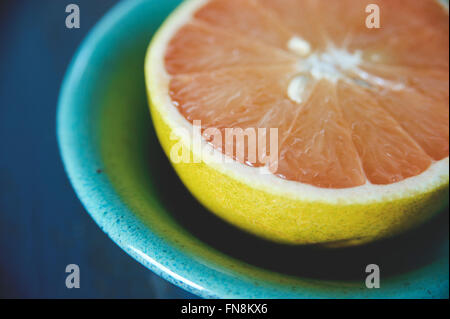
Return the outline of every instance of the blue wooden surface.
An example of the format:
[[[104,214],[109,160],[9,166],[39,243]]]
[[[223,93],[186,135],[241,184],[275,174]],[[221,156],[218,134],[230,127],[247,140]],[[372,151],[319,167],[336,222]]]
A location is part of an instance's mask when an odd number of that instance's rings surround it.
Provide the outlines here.
[[[129,257],[99,229],[84,210],[68,182],[59,156],[55,134],[56,104],[60,86],[65,70],[75,50],[90,29],[107,10],[118,1],[111,0],[79,0],[75,1],[53,0],[36,0],[14,1],[0,1],[0,210],[0,298],[79,298],[183,298],[192,296],[158,277]],[[81,29],[65,29],[65,6],[70,3],[78,3],[81,13]],[[81,288],[69,290],[65,286],[65,266],[72,263],[79,264],[81,271]]]

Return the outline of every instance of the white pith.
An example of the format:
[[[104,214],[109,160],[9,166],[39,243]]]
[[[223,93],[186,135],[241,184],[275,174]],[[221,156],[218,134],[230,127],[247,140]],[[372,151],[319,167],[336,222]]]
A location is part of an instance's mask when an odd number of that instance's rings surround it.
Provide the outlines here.
[[[299,67],[299,71],[303,73],[310,73],[316,80],[326,79],[334,83],[346,76],[342,73],[345,71],[356,71],[362,60],[362,52],[358,51],[350,53],[345,50],[331,47],[324,52],[311,54],[306,58],[300,60]]]
[[[341,49],[331,46],[323,52],[317,52],[311,53],[309,43],[295,35],[288,43],[288,47],[291,52],[299,55],[298,69],[299,75],[292,79],[287,91],[288,98],[297,103],[301,103],[306,100],[308,83],[312,80],[317,80],[325,79],[330,82],[336,83],[340,80],[357,83],[358,85],[367,86],[375,85],[396,91],[405,89],[404,83],[390,81],[373,75],[364,71],[360,67],[362,60],[362,51],[356,51],[351,53],[344,49]],[[348,75],[353,74],[358,76],[358,81]]]
[[[200,154],[196,154],[196,149],[188,147],[193,139],[192,133],[193,129],[192,124],[181,115],[170,99],[169,90],[170,75],[166,71],[164,58],[167,46],[170,40],[181,27],[190,21],[194,12],[210,0],[189,0],[182,3],[164,24],[153,40],[146,57],[145,70],[148,84],[151,88],[151,98],[153,106],[158,105],[157,110],[161,115],[165,123],[172,128],[181,128],[176,131],[177,137],[199,158],[204,158],[208,166],[251,187],[276,195],[309,202],[315,201],[333,204],[365,204],[373,202],[383,202],[411,197],[432,191],[449,183],[449,157],[435,162],[423,173],[389,185],[375,185],[368,183],[364,185],[345,189],[336,189],[322,188],[299,182],[286,180],[269,173],[262,174],[263,169],[248,166],[230,159],[223,163],[219,160],[226,155],[215,149],[205,141],[202,142],[202,150],[209,150]],[[315,72],[320,76],[319,70]]]
[[[309,42],[298,36],[293,36],[295,37],[292,37],[287,46],[289,50],[301,56],[307,56],[311,51],[311,47],[309,43]]]

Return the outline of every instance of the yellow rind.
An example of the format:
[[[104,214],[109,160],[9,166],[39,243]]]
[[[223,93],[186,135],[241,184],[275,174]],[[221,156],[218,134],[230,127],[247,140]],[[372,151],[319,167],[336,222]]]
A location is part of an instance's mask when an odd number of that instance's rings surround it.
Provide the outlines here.
[[[205,162],[197,163],[171,163],[184,184],[203,205],[223,219],[251,233],[273,241],[289,244],[317,244],[335,247],[349,246],[367,243],[399,234],[425,222],[448,205],[449,199],[449,182],[448,175],[436,183],[436,187],[428,188],[422,192],[414,192],[410,195],[401,196],[386,200],[351,203],[298,199],[270,192],[243,182],[218,170]],[[146,76],[151,115],[160,142],[169,160],[172,147],[180,141],[172,139],[174,130],[166,119],[162,110],[165,107],[160,99],[156,98],[156,91],[161,87],[149,81],[151,69],[149,68],[152,48],[163,28],[170,23],[167,19],[150,44],[146,64]],[[194,158],[192,151],[189,157]],[[177,11],[183,10],[180,6]],[[175,19],[173,14],[170,19]]]

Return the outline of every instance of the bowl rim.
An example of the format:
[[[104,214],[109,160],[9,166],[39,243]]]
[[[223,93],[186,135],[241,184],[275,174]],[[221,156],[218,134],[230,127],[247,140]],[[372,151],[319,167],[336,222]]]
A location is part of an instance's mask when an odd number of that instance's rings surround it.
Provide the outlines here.
[[[350,293],[328,281],[304,279],[305,286],[295,289],[291,286],[243,276],[238,272],[217,265],[213,266],[199,256],[192,256],[175,247],[167,240],[143,224],[124,202],[106,176],[97,176],[96,171],[101,165],[101,157],[95,147],[95,137],[88,136],[84,130],[88,116],[95,110],[89,109],[81,109],[77,102],[76,92],[80,89],[80,80],[98,54],[98,47],[106,45],[108,35],[114,33],[121,21],[128,19],[136,13],[141,5],[161,6],[156,0],[127,0],[118,3],[97,23],[80,45],[70,64],[64,77],[58,101],[57,120],[57,139],[63,163],[71,184],[84,207],[101,229],[120,247],[133,258],[150,270],[175,285],[203,298],[371,298],[384,298],[388,296],[411,298],[421,297],[424,295],[410,288],[400,292],[396,283],[402,278],[396,278],[387,290],[376,292],[368,289],[355,291]],[[111,220],[125,216],[124,224],[135,227],[134,233],[125,231]],[[413,272],[417,275],[424,277],[430,269],[420,269]],[[327,286],[332,292],[325,292],[316,288],[319,284],[310,282],[320,282],[321,286]],[[418,284],[423,287],[427,279],[423,278]],[[426,268],[441,269],[434,264]],[[293,282],[299,283],[298,277],[292,277]],[[177,0],[164,2],[171,4],[180,2]],[[259,271],[257,267],[247,265],[252,269]],[[108,218],[104,214],[104,210],[108,210]],[[275,273],[270,271],[260,270],[264,273]]]

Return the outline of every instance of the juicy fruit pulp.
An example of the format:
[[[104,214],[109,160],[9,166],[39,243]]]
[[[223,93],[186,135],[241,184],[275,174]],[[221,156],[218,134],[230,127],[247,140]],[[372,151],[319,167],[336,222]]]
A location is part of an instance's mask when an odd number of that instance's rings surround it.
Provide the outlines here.
[[[165,67],[170,76],[170,97],[182,115],[191,122],[200,119],[204,128],[279,128],[279,160],[276,175],[283,178],[325,188],[347,188],[367,184],[391,184],[422,173],[434,162],[449,157],[449,64],[448,15],[444,8],[434,0],[413,1],[399,0],[370,1],[380,6],[382,28],[369,30],[365,24],[365,1],[345,0],[334,1],[314,0],[210,0],[197,10],[190,21],[179,29],[168,45],[165,57]]]

